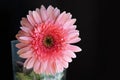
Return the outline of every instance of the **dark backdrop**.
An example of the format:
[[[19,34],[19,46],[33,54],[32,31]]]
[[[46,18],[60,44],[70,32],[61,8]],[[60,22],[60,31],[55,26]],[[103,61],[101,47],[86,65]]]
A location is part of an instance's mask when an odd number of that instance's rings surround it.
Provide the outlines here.
[[[8,80],[8,78],[12,80],[12,68],[11,50],[10,41],[15,39],[15,34],[18,32],[20,24],[21,17],[26,17],[26,15],[28,12],[28,10],[33,10],[36,8],[41,6],[41,4],[45,5],[46,7],[51,4],[52,5],[55,7],[58,7],[61,11],[65,11],[64,10],[73,14],[73,17],[77,19],[77,20],[76,24],[79,26],[76,28],[80,30],[80,36],[82,39],[82,41],[75,45],[81,46],[80,47],[82,48],[82,52],[78,53],[75,54],[77,54],[77,58],[72,60],[74,61],[71,63],[70,64],[68,69],[67,70],[67,80],[107,80],[112,78],[112,65],[111,54],[108,54],[108,45],[107,41],[108,37],[106,29],[106,28],[110,26],[106,25],[108,24],[107,18],[108,20],[108,14],[107,9],[108,11],[108,6],[107,1],[101,0],[0,0],[0,37],[1,35],[0,42],[0,62],[2,67],[0,71],[2,71],[2,76],[1,76],[4,80]]]

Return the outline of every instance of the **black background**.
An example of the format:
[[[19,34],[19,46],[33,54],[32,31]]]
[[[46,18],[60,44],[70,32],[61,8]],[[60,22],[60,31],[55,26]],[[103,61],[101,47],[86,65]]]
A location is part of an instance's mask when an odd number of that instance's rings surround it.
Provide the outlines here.
[[[54,5],[52,6],[57,7],[62,11],[66,11],[72,13],[73,17],[77,19],[77,21],[76,23],[78,27],[76,28],[80,30],[80,32],[81,42],[77,43],[76,45],[80,46],[82,48],[82,52],[78,53],[75,54],[77,54],[77,58],[72,60],[74,61],[71,63],[70,64],[68,69],[67,70],[67,80],[108,80],[113,78],[113,72],[112,74],[113,68],[112,62],[113,63],[112,59],[112,54],[110,54],[109,48],[108,44],[109,44],[108,40],[110,40],[107,38],[110,38],[108,32],[110,31],[106,31],[107,29],[110,25],[108,25],[109,21],[108,14],[108,5],[107,1],[103,0],[0,0],[0,37],[1,35],[0,42],[0,54],[1,72],[2,73],[1,77],[5,79],[3,80],[12,80],[12,62],[10,41],[15,39],[15,34],[18,32],[20,24],[21,17],[26,17],[26,15],[28,12],[28,10],[33,10],[41,6],[41,4],[46,5],[44,6],[48,7],[48,5]]]

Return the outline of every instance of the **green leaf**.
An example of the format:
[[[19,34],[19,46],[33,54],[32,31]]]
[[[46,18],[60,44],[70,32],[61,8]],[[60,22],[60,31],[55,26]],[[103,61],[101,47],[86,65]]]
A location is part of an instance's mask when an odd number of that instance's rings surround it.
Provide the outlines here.
[[[26,75],[23,73],[17,72],[16,75],[17,80],[33,80],[31,76],[27,75]]]

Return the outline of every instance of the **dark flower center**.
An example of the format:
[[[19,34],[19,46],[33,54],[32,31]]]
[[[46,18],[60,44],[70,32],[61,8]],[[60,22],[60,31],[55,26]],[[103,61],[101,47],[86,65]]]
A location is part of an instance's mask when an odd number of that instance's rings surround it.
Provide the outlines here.
[[[46,36],[43,41],[43,43],[46,47],[50,47],[53,46],[53,38],[50,36]]]

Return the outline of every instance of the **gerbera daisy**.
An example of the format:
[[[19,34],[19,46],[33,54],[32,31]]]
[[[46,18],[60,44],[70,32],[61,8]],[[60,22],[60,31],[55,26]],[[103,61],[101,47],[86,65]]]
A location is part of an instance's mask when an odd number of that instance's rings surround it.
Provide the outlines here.
[[[71,44],[74,43],[76,43],[80,41],[79,35],[79,31],[77,30],[76,29],[76,25],[73,24],[76,22],[76,19],[72,19],[72,15],[69,13],[64,12],[60,13],[60,10],[57,8],[55,8],[50,5],[47,9],[42,5],[40,9],[38,8],[37,7],[35,11],[29,11],[29,13],[27,16],[27,18],[22,18],[21,23],[22,26],[20,30],[16,35],[16,37],[19,42],[16,46],[19,49],[17,53],[21,58],[25,58],[24,66],[26,69],[30,69],[33,68],[33,71],[38,74],[54,74],[60,72],[69,67],[68,66],[69,62],[72,62],[72,58],[76,58],[76,54],[73,52],[80,52],[81,50],[82,49],[77,46]]]

